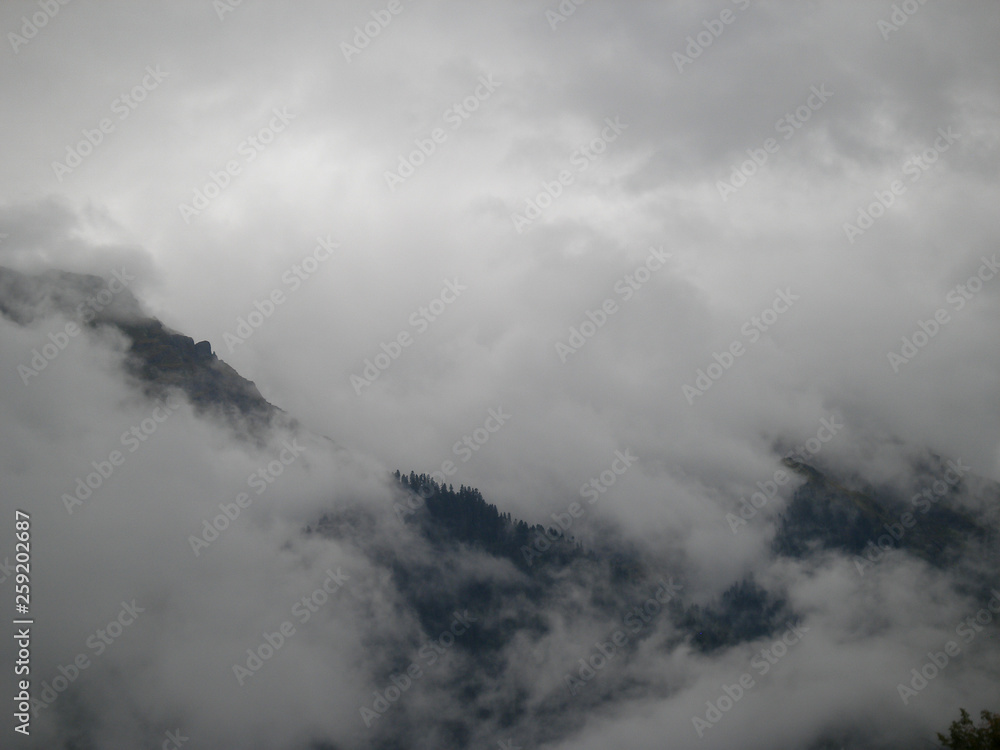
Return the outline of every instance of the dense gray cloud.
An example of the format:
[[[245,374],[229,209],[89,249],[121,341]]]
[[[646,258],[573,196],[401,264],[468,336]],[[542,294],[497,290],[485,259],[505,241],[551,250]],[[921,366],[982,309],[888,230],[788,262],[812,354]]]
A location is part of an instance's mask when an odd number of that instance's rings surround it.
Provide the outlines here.
[[[772,562],[767,547],[790,484],[758,522],[734,537],[725,519],[739,498],[779,470],[781,453],[816,436],[825,418],[844,425],[816,460],[877,486],[905,485],[912,460],[928,451],[967,462],[979,476],[1000,480],[997,251],[1000,13],[990,0],[955,3],[719,1],[708,3],[400,3],[283,5],[202,0],[149,4],[73,1],[28,38],[40,4],[19,0],[0,7],[0,83],[6,115],[0,122],[0,265],[33,271],[51,267],[106,276],[122,266],[137,277],[131,291],[169,326],[203,340],[273,402],[351,454],[317,441],[282,489],[281,509],[262,503],[201,558],[193,557],[185,537],[264,460],[183,406],[93,506],[69,515],[58,498],[151,406],[128,394],[117,368],[122,342],[87,334],[26,386],[17,370],[66,320],[50,316],[24,329],[1,319],[4,510],[28,504],[37,516],[41,663],[54,669],[133,596],[153,612],[93,669],[105,701],[165,728],[177,716],[204,743],[294,747],[308,733],[358,743],[357,707],[372,695],[359,647],[374,615],[387,638],[409,638],[413,625],[393,620],[392,587],[353,548],[302,542],[294,531],[335,499],[387,511],[386,470],[434,471],[454,461],[453,482],[476,486],[503,510],[538,523],[561,511],[624,450],[639,457],[581,521],[581,539],[618,534],[683,565],[687,590],[707,599],[751,571],[782,589],[808,614],[809,638],[701,742],[690,719],[748,666],[752,647],[713,659],[659,650],[635,667],[657,687],[642,700],[590,715],[572,747],[731,746],[796,747],[852,716],[925,737],[965,707],[996,707],[995,653],[965,654],[913,709],[900,704],[893,686],[975,606],[922,565],[895,562],[862,579],[839,557],[809,570]],[[234,691],[229,665],[333,565],[356,576],[318,628],[297,638],[264,680]],[[538,685],[552,685],[608,623],[581,621],[510,657]],[[462,448],[494,409],[512,415],[485,444]],[[248,338],[239,327],[276,289],[284,300]],[[343,51],[375,15],[385,26],[363,49]],[[425,684],[429,702],[447,680]],[[558,7],[577,8],[552,27]]]

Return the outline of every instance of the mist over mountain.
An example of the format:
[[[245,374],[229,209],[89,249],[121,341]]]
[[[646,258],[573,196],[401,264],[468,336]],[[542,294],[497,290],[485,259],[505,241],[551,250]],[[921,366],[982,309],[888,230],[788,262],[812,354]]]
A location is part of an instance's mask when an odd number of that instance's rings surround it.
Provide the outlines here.
[[[59,439],[67,464],[102,481],[86,498],[53,480],[48,495],[68,489],[32,522],[51,529],[50,551],[35,562],[38,578],[64,571],[39,602],[40,639],[34,662],[45,666],[33,708],[37,747],[144,747],[158,740],[154,727],[176,724],[217,746],[417,748],[468,748],[501,743],[553,748],[655,709],[677,746],[694,747],[726,732],[728,713],[780,710],[814,683],[880,687],[885,696],[908,684],[904,643],[956,638],[969,653],[954,658],[933,687],[942,691],[995,690],[997,652],[993,627],[976,628],[975,614],[1000,605],[996,589],[998,484],[914,445],[905,472],[878,485],[802,451],[774,457],[779,469],[721,518],[735,544],[753,523],[769,538],[759,563],[715,587],[698,582],[697,564],[666,535],[659,545],[635,536],[611,519],[592,517],[601,477],[557,512],[520,519],[471,487],[435,480],[434,473],[394,472],[308,432],[262,398],[256,388],[201,344],[148,317],[125,289],[112,314],[80,315],[77,305],[111,281],[73,273],[25,274],[1,270],[4,350],[76,321],[81,330],[38,375],[33,409],[61,413],[61,432],[83,438],[84,449]],[[916,742],[942,720],[917,721],[885,699],[870,707],[854,704],[849,716],[814,708],[793,747],[904,748]],[[114,580],[109,596],[85,599],[67,570]],[[117,613],[116,592],[139,615],[113,639],[96,626]],[[123,462],[104,477],[111,436],[131,420],[140,429],[120,433]],[[68,380],[87,383],[94,398],[68,395],[49,405]],[[12,439],[30,431],[21,413],[7,409]],[[159,410],[165,417],[145,436],[141,417]],[[625,451],[610,471],[625,474],[636,457]],[[98,458],[89,467],[69,457],[73,452]],[[16,357],[4,357],[6,378],[14,375]],[[29,471],[19,492],[36,491]],[[67,618],[68,598],[80,611]],[[140,555],[124,569],[122,555]]]
[[[1000,708],[1000,333],[1000,14],[995,0],[714,0],[687,2],[375,0],[372,4],[243,0],[8,0],[0,11],[0,477],[0,694],[0,747],[58,750],[605,750],[912,750],[969,750],[972,721]]]

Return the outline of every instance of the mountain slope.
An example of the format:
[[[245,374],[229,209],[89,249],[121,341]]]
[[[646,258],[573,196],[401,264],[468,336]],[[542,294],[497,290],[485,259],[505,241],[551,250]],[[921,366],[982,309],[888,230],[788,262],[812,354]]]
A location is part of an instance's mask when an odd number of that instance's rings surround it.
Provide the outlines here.
[[[371,622],[362,645],[373,683],[385,691],[462,617],[472,624],[443,651],[450,677],[425,677],[425,692],[448,696],[448,705],[434,704],[413,690],[371,723],[366,748],[410,748],[420,728],[433,727],[432,746],[459,748],[479,747],[487,733],[517,727],[519,742],[527,746],[576,738],[583,718],[619,704],[679,694],[686,688],[681,679],[645,668],[653,656],[664,664],[677,653],[704,667],[713,658],[737,660],[805,620],[782,583],[740,573],[709,592],[688,589],[686,561],[674,550],[646,550],[617,532],[583,544],[556,527],[519,519],[491,504],[473,487],[441,486],[425,474],[396,472],[390,478],[391,508],[349,503],[340,498],[304,525],[301,536],[308,544],[341,550],[382,574],[370,597],[385,608],[366,601]],[[912,484],[931,491],[925,506],[897,487],[869,485],[825,467],[789,460],[784,464],[803,480],[783,512],[772,520],[775,535],[766,553],[771,561],[808,564],[839,555],[858,561],[863,576],[883,559],[882,538],[896,552],[950,573],[976,598],[986,592],[997,563],[995,525],[984,509],[997,506],[998,487],[966,474],[939,493],[932,490],[948,464],[929,455],[913,466]],[[220,416],[242,435],[261,437],[272,427],[295,424],[212,352],[211,344],[171,330],[143,312],[131,292],[120,288],[100,310],[87,301],[108,290],[109,282],[98,277],[52,272],[33,276],[0,268],[0,315],[29,328],[56,312],[90,331],[109,329],[124,340],[123,368],[133,384],[153,398],[179,388],[201,414]],[[872,747],[853,728],[833,731],[824,747]],[[625,636],[600,668],[592,666],[618,632]],[[388,610],[403,626],[388,629],[375,620]],[[549,498],[539,498],[536,507],[549,507]]]
[[[50,270],[33,276],[0,266],[0,314],[25,327],[49,315],[58,313],[86,329],[110,328],[126,337],[128,342],[126,364],[127,373],[137,379],[148,395],[162,396],[168,388],[177,388],[185,393],[197,410],[221,415],[232,425],[246,427],[251,433],[259,434],[277,420],[288,425],[293,424],[282,411],[265,400],[252,382],[244,378],[214,354],[208,341],[196,342],[192,338],[166,328],[160,321],[147,315],[126,285],[130,279],[123,271],[107,280],[97,276]]]

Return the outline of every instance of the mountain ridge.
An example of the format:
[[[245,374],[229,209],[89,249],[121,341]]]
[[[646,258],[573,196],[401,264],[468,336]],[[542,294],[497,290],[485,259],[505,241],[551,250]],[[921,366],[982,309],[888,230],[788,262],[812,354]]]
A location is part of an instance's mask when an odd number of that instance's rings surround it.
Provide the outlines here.
[[[469,611],[474,623],[448,653],[463,667],[454,698],[472,721],[538,727],[534,742],[564,740],[578,730],[566,708],[571,698],[590,711],[627,696],[665,694],[678,688],[651,675],[640,678],[625,670],[649,650],[664,655],[681,648],[703,658],[767,641],[803,621],[782,584],[743,574],[708,599],[685,588],[683,560],[642,550],[621,536],[582,542],[560,527],[522,520],[488,502],[476,487],[438,484],[430,475],[396,471],[389,476],[397,508],[333,507],[302,527],[306,537],[331,540],[365,558],[387,575],[381,586],[393,588],[400,606],[426,636],[446,631],[455,611]],[[786,458],[782,463],[803,481],[771,521],[775,530],[768,554],[799,562],[826,553],[839,553],[861,562],[861,576],[891,552],[909,555],[933,567],[959,571],[968,594],[981,598],[990,584],[985,565],[968,564],[971,552],[996,547],[996,532],[975,509],[961,504],[975,478],[962,476],[933,498],[925,512],[899,489],[872,486],[814,463]],[[138,301],[124,285],[105,305],[95,296],[110,288],[109,279],[59,271],[33,276],[0,267],[0,314],[20,326],[32,326],[50,314],[60,314],[93,331],[108,326],[128,340],[122,363],[126,376],[150,398],[159,398],[172,389],[182,390],[200,414],[218,416],[241,433],[263,440],[270,429],[298,423],[264,398],[254,384],[216,356],[209,341],[198,342],[143,313]],[[560,632],[562,621],[586,616],[603,634],[613,622],[628,637],[598,682],[573,666],[541,699],[531,702],[507,655],[546,643]],[[378,655],[375,682],[385,685],[414,659],[418,642],[371,633],[364,646]],[[371,748],[407,748],[408,717],[402,711],[394,725],[374,726]],[[475,734],[469,722],[440,718],[440,731],[455,748],[473,747]],[[913,482],[928,484],[944,471],[945,460],[928,452],[913,468]],[[997,485],[979,479],[990,503],[1000,498]],[[892,534],[907,511],[918,521]],[[397,522],[389,534],[378,527],[387,518]],[[666,601],[659,595],[675,585]],[[889,551],[880,540],[890,534]]]

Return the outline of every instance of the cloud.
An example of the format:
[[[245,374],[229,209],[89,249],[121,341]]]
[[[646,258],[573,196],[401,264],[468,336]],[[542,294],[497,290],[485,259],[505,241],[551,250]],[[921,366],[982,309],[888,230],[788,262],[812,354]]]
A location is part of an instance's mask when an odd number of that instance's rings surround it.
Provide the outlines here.
[[[130,292],[165,323],[213,349],[320,440],[197,558],[186,539],[280,450],[281,439],[256,452],[183,406],[71,517],[59,499],[152,410],[120,378],[121,340],[86,332],[26,386],[17,370],[68,320],[48,315],[23,328],[1,319],[4,511],[26,503],[38,518],[39,665],[50,675],[133,598],[149,609],[88,673],[89,701],[118,709],[124,721],[95,728],[111,744],[136,745],[175,722],[207,742],[293,746],[322,735],[358,746],[357,706],[377,688],[362,657],[373,616],[381,643],[420,642],[383,572],[351,544],[301,539],[297,531],[332,502],[373,514],[378,543],[399,543],[418,561],[430,553],[387,522],[385,471],[457,469],[449,481],[479,487],[488,501],[533,523],[550,523],[625,449],[639,458],[573,529],[586,541],[625,540],[656,562],[683,565],[688,588],[706,601],[749,573],[789,591],[794,604],[810,610],[811,637],[697,745],[852,743],[836,732],[847,716],[869,716],[870,737],[942,728],[985,679],[968,655],[922,696],[923,712],[902,706],[883,677],[906,671],[972,605],[918,564],[885,566],[869,584],[837,557],[800,567],[773,560],[768,543],[792,485],[735,537],[724,515],[779,468],[782,452],[815,437],[824,418],[846,425],[815,460],[850,481],[905,488],[915,456],[961,458],[986,479],[1000,479],[995,323],[1000,281],[983,278],[997,249],[997,18],[988,4],[923,4],[887,33],[894,6],[855,2],[581,5],[554,29],[545,13],[559,5],[404,3],[349,62],[342,51],[386,5],[350,9],[309,1],[289,10],[245,1],[220,17],[213,3],[173,3],[140,10],[126,2],[66,4],[0,67],[0,90],[11,116],[0,124],[0,265],[27,272],[55,268],[107,277],[123,266],[137,278]],[[635,746],[692,731],[690,717],[748,665],[753,652],[739,648],[713,659],[651,648],[648,663],[629,665],[652,693],[566,715],[587,725],[571,742]],[[233,692],[230,666],[322,581],[330,564],[352,570],[352,583],[245,688]],[[609,625],[596,611],[577,632],[553,610],[550,639],[518,642],[508,663],[522,685],[551,685],[554,656]],[[351,380],[404,332],[413,339],[360,395]],[[385,180],[437,127],[446,135],[395,191]],[[284,298],[243,343],[230,349],[226,336],[278,291]],[[556,347],[598,314],[607,299],[617,307],[564,363]],[[24,1],[0,8],[0,29],[18,35],[41,6]],[[320,237],[337,242],[338,251],[303,278],[292,271],[314,252]],[[671,255],[641,286],[617,286],[645,263],[652,247]],[[482,445],[474,440],[492,408],[514,415]],[[448,670],[423,683],[424,709],[447,691]],[[423,315],[455,279],[467,288],[439,314]],[[485,77],[500,84],[454,119]],[[548,203],[520,234],[511,216]],[[185,222],[197,190],[215,196]],[[781,293],[798,298],[770,322]],[[68,175],[53,168],[89,150]],[[601,135],[615,118],[624,125],[613,141]],[[884,619],[884,631],[852,634]],[[746,181],[724,196],[720,182]],[[290,113],[279,132],[274,110]]]

